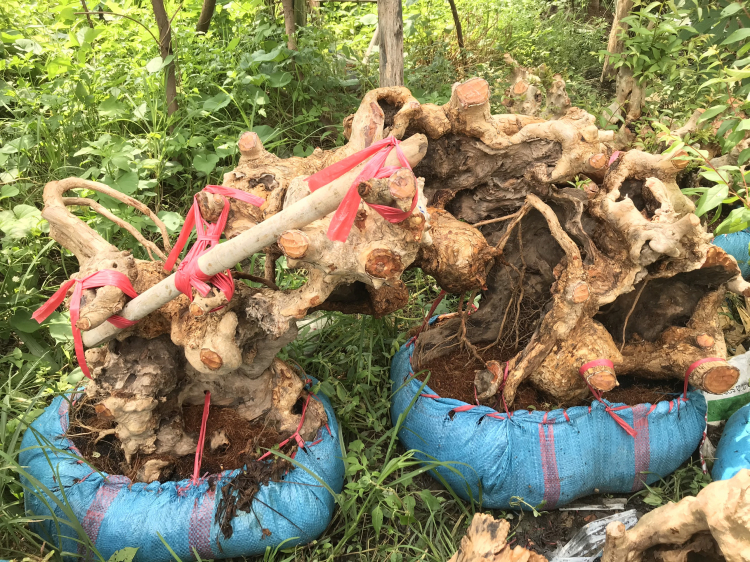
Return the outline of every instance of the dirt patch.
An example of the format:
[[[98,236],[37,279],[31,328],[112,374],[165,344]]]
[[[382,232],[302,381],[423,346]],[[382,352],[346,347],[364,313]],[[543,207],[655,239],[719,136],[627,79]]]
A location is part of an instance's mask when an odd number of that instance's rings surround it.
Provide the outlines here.
[[[123,474],[135,482],[137,473],[147,461],[155,459],[172,461],[170,465],[161,471],[159,482],[177,481],[193,477],[195,455],[191,454],[176,458],[162,455],[136,455],[128,466],[119,441],[114,434],[114,423],[110,420],[98,418],[93,406],[84,399],[72,410],[68,436],[91,466],[102,472],[113,474]],[[277,446],[287,437],[261,421],[248,422],[233,409],[222,407],[211,407],[207,422],[206,443],[201,464],[201,475],[210,474],[241,468],[262,456],[266,450]],[[183,422],[187,431],[198,437],[203,411],[202,404],[183,407]],[[226,442],[212,449],[210,445],[212,437],[222,433]],[[292,455],[297,447],[293,439],[281,449],[287,455]],[[278,464],[275,460],[270,466]]]
[[[428,386],[442,397],[457,399],[471,404],[475,403],[474,377],[476,371],[484,368],[478,359],[464,352],[442,357],[415,368],[418,379],[424,381],[430,372]],[[613,390],[604,394],[604,398],[613,403],[621,403],[632,405],[657,402],[674,398],[675,393],[681,393],[683,383],[677,380],[665,380],[655,381],[647,379],[623,376],[618,378],[619,386]],[[545,411],[576,406],[589,406],[594,397],[589,396],[574,402],[562,403],[540,391],[530,384],[522,383],[517,391],[514,405],[515,409],[541,410]],[[482,356],[485,361],[494,360],[503,362],[511,358],[515,353],[493,347],[483,352]],[[481,344],[476,347],[481,349]]]
[[[231,538],[233,533],[231,521],[239,510],[249,513],[253,511],[252,504],[254,500],[263,503],[255,497],[261,486],[266,486],[272,481],[280,481],[285,472],[293,468],[293,464],[281,459],[271,463],[254,460],[249,461],[244,469],[229,482],[222,487],[222,496],[216,511],[215,522],[219,525],[225,539]],[[263,537],[271,536],[271,531],[263,527],[261,522]]]
[[[114,421],[98,417],[93,406],[84,397],[71,407],[69,418],[69,429],[67,435],[90,465],[99,471],[111,474],[125,474],[129,469],[120,443],[114,434]]]

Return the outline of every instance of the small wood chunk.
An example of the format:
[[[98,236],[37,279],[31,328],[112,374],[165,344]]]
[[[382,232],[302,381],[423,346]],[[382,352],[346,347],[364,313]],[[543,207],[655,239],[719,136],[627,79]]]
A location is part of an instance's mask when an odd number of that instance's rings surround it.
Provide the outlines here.
[[[202,348],[200,352],[200,359],[202,363],[212,370],[216,370],[220,369],[223,365],[223,361],[220,355],[214,351],[206,348]]]
[[[595,154],[589,158],[589,164],[595,169],[599,170],[605,168],[607,164],[608,160],[607,156],[602,153],[598,153],[600,154]]]
[[[238,145],[240,152],[243,157],[254,158],[258,157],[264,150],[263,145],[257,133],[248,131],[243,133],[238,141]]]
[[[473,78],[455,87],[455,93],[461,106],[463,109],[484,104],[489,102],[489,85],[483,78]]]
[[[689,164],[689,160],[685,158],[687,154],[683,149],[673,155],[671,162],[672,166],[678,170],[682,170],[686,168]],[[675,159],[680,158],[682,159]]]
[[[516,82],[513,87],[513,94],[516,95],[522,95],[528,90],[529,84],[523,80],[519,80],[521,81]]]
[[[714,346],[715,341],[714,338],[707,334],[701,334],[696,337],[696,342],[701,348],[706,349]]]
[[[588,300],[590,293],[587,283],[580,283],[573,288],[572,297],[572,301],[577,304],[583,303]]]
[[[283,253],[288,257],[294,259],[300,259],[305,255],[309,247],[310,241],[308,236],[303,232],[299,230],[289,230],[282,234],[278,241],[278,244]]]
[[[98,418],[109,419],[113,418],[113,413],[102,403],[98,403],[100,404],[96,404],[94,408]]]
[[[400,275],[403,270],[403,265],[399,255],[389,250],[382,248],[377,248],[370,252],[365,262],[365,271],[374,278],[385,279],[392,278]]]
[[[714,394],[723,394],[732,388],[736,383],[739,377],[739,370],[731,366],[725,361],[718,361],[716,362],[707,363],[696,368],[696,372],[703,367],[705,367],[705,373],[703,376],[703,389]]]
[[[407,169],[400,169],[389,178],[389,190],[392,196],[397,199],[412,199],[417,189],[416,182],[416,178],[413,172]]]

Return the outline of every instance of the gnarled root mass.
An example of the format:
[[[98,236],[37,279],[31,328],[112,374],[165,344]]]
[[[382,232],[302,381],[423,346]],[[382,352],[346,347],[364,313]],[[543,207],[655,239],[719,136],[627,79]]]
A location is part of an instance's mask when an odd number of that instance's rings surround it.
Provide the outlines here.
[[[506,541],[511,526],[507,520],[497,520],[488,514],[476,513],[465,535],[461,540],[458,551],[450,558],[449,562],[547,562],[547,558],[524,548],[520,546],[511,547]]]
[[[632,529],[626,530],[621,522],[610,523],[606,529],[606,539],[602,562],[638,562],[649,559],[668,561],[686,561],[691,552],[698,552],[701,560],[725,560],[729,562],[743,562],[750,559],[750,470],[744,469],[731,479],[711,483],[695,496],[688,496],[676,503],[669,503],[646,514]]]
[[[535,72],[508,61],[515,69],[510,108],[534,114],[491,115],[489,84],[477,77],[455,86],[447,105],[420,104],[405,87],[383,88],[366,93],[357,112],[343,122],[347,145],[301,158],[282,159],[266,151],[256,133],[244,133],[239,140],[240,163],[224,177],[224,185],[260,196],[265,202],[260,208],[230,198],[225,237],[231,238],[310,194],[305,178],[391,135],[404,141],[400,145],[414,172],[403,168],[389,178],[368,180],[354,187],[363,198],[346,243],[332,242],[326,235],[333,215],[285,233],[266,252],[266,279],[252,271],[239,275],[231,302],[218,290],[190,302],[184,294],[121,333],[117,340],[86,353],[95,380],[86,388],[101,415],[111,417],[128,458],[136,454],[179,455],[193,453],[197,436],[183,430],[181,406],[202,403],[205,390],[211,392],[212,403],[232,407],[248,420],[265,419],[287,434],[295,431],[301,420],[297,405],[306,398],[302,380],[274,356],[296,336],[296,321],[315,309],[382,315],[404,306],[409,296],[400,276],[410,267],[422,267],[446,292],[482,294],[481,309],[469,317],[465,312],[426,331],[419,338],[419,360],[426,361],[451,352],[457,341],[474,351],[497,345],[508,355],[508,377],[492,376],[481,393],[490,401],[500,390],[510,405],[521,382],[528,381],[563,401],[587,395],[586,381],[602,392],[617,385],[616,374],[681,379],[689,365],[705,357],[718,358],[693,370],[689,382],[712,392],[724,392],[739,374],[723,360],[726,352],[715,309],[727,285],[738,291],[747,290],[734,260],[709,244],[710,238],[675,181],[685,162],[674,155],[653,155],[634,150],[614,155],[614,136],[597,128],[591,115],[570,106],[563,80],[555,75],[546,90]],[[155,259],[170,251],[164,227],[147,208],[99,183],[71,178],[46,185],[44,214],[53,238],[76,255],[80,264],[79,276],[110,268],[126,274],[139,294],[166,277],[161,261],[141,261],[111,245],[70,212],[78,204],[104,210],[91,199],[64,197],[70,189],[83,188],[114,196],[148,215],[166,236],[163,251],[144,238],[144,246]],[[115,286],[84,291],[78,328],[91,330],[122,309],[127,298]],[[306,271],[308,281],[298,289],[282,291],[275,286],[273,260],[284,254],[290,267]],[[201,192],[197,201],[204,220],[215,221],[226,202],[221,196]],[[311,400],[300,434],[309,439],[325,421],[325,412]],[[416,205],[404,221],[386,221],[370,204],[383,205],[408,213],[416,196]],[[588,369],[585,381],[577,372],[582,365],[599,357],[611,360],[613,367]],[[262,280],[262,288],[254,288],[240,279]],[[385,165],[399,165],[394,150]]]

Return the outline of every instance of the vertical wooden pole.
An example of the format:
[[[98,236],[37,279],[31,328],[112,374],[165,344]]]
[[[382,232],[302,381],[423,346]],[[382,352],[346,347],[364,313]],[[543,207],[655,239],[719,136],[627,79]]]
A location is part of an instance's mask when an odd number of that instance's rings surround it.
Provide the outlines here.
[[[624,46],[624,41],[619,37],[629,29],[629,25],[621,20],[626,17],[632,9],[634,4],[633,0],[617,0],[616,8],[608,43],[607,50],[611,53],[622,53]],[[617,70],[613,68],[609,55],[605,57],[601,79],[602,81],[614,78]]]
[[[380,32],[380,87],[402,86],[404,82],[403,75],[403,20],[401,0],[378,0],[378,24]]]
[[[163,60],[173,53],[171,37],[171,23],[165,9],[163,0],[152,0],[152,4],[159,33],[159,39],[160,53]],[[175,64],[173,59],[165,69],[165,88],[167,112],[170,117],[177,110]]]
[[[287,45],[290,50],[297,50],[297,46],[295,34],[296,28],[295,23],[294,0],[282,0],[282,4],[284,16],[285,30],[288,37],[288,41]]]

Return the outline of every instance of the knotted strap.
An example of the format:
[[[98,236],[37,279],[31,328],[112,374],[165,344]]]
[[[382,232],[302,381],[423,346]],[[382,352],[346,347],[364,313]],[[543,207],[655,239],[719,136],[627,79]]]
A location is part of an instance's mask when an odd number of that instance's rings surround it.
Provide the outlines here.
[[[596,366],[606,366],[612,368],[613,364],[609,359],[600,358],[586,363],[580,367],[579,372],[595,399],[605,405],[605,410],[614,420],[619,425],[632,437],[637,436],[637,431],[626,422],[625,420],[615,413],[618,410],[629,408],[631,406],[625,406],[613,407],[606,401],[602,399],[601,392],[593,388],[589,383],[584,373],[589,369]]]
[[[209,283],[224,293],[228,301],[232,298],[234,291],[234,283],[230,270],[211,276],[205,274],[198,265],[198,258],[218,243],[225,228],[230,208],[226,196],[260,207],[264,204],[265,200],[257,196],[235,189],[222,186],[208,185],[203,191],[219,195],[224,199],[224,205],[219,218],[215,223],[210,223],[204,220],[200,212],[196,194],[192,205],[188,213],[177,241],[169,255],[164,267],[165,271],[172,271],[178,257],[187,243],[195,226],[198,238],[180,264],[175,275],[175,287],[192,301],[192,288],[194,288],[205,298],[211,290]]]
[[[203,410],[201,424],[194,462],[194,470],[192,480],[192,484],[197,484],[200,477],[200,471],[205,443],[206,430],[210,407],[210,399],[211,395],[210,391],[205,391],[204,407]]]
[[[83,290],[109,286],[115,286],[132,298],[138,296],[129,279],[125,274],[114,270],[100,270],[81,279],[72,279],[63,283],[59,289],[48,299],[46,303],[34,312],[32,318],[41,324],[64,300],[69,288],[74,287],[70,302],[70,316],[76,357],[83,373],[86,377],[92,378],[86,363],[81,333],[76,324],[80,317],[80,303]],[[106,320],[121,329],[137,324],[118,315],[114,315]]]
[[[371,160],[365,165],[350,187],[332,218],[327,234],[330,240],[344,242],[352,228],[361,199],[357,189],[361,182],[374,178],[384,178],[389,177],[399,169],[404,168],[411,170],[409,163],[399,145],[400,141],[390,136],[308,177],[307,182],[312,192],[338,178],[372,156]],[[384,205],[367,204],[389,222],[394,223],[401,222],[410,216],[417,205],[418,193],[415,192],[410,209],[405,211]],[[393,148],[395,148],[401,166],[384,166],[385,161]]]

